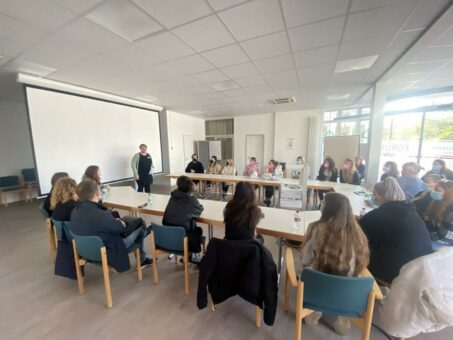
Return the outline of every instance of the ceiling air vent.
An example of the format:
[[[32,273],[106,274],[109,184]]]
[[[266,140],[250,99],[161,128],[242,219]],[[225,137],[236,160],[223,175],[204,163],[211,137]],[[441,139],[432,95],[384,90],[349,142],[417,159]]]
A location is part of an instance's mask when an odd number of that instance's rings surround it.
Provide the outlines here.
[[[296,101],[295,97],[284,97],[286,98],[281,98],[271,99],[267,101],[271,104],[277,105],[278,104],[287,104],[296,102]]]

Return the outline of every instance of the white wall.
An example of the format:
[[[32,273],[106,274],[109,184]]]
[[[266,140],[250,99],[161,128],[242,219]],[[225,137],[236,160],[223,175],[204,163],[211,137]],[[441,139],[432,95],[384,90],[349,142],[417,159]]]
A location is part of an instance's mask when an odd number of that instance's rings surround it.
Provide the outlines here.
[[[25,104],[20,102],[4,101],[0,101],[0,176],[16,175],[20,174],[21,169],[34,167],[30,134],[29,132],[28,121]]]
[[[199,140],[205,140],[205,121],[202,119],[186,115],[171,111],[167,111],[167,121],[169,145],[170,172],[180,172],[185,170],[186,166],[184,158],[184,135],[193,135],[194,141]]]
[[[234,154],[235,166],[239,174],[241,174],[246,164],[246,135],[255,134],[264,134],[264,160],[271,160],[274,156],[274,145],[275,117],[274,113],[268,113],[270,114],[265,114],[241,116],[234,117]]]

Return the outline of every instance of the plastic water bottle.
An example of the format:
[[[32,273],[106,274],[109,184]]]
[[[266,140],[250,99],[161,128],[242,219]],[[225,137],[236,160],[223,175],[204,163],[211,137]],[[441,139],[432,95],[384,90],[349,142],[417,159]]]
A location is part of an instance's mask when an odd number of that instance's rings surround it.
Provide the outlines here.
[[[299,210],[298,209],[295,213],[294,218],[294,222],[293,227],[294,231],[299,231],[302,223],[302,216]]]
[[[153,194],[149,193],[147,199],[147,204],[149,207],[152,203],[152,195]]]

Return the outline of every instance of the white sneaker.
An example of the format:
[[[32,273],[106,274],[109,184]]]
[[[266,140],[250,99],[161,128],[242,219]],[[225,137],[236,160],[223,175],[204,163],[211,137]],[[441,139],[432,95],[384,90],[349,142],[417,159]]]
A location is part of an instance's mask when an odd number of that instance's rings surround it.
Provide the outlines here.
[[[322,316],[322,313],[320,312],[314,311],[314,312],[305,317],[304,320],[306,325],[316,325]]]
[[[339,316],[335,322],[334,327],[336,333],[343,336],[349,334],[351,326],[350,320],[344,317]]]

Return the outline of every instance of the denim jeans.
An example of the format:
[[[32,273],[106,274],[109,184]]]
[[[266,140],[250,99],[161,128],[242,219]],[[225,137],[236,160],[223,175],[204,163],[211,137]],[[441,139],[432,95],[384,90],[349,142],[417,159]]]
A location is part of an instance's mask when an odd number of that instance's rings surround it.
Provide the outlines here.
[[[130,247],[135,243],[139,245],[140,255],[141,260],[143,263],[143,261],[147,256],[145,252],[144,251],[144,240],[145,232],[146,232],[143,228],[139,228],[123,239],[126,248]]]

